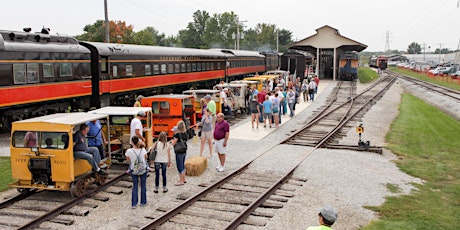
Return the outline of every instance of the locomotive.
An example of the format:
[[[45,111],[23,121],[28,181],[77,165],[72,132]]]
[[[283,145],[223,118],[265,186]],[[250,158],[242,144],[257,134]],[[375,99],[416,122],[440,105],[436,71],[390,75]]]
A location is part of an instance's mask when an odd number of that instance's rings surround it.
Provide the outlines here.
[[[110,105],[132,105],[137,94],[147,96],[165,93],[180,93],[191,88],[209,88],[222,81],[237,80],[249,74],[260,73],[278,68],[278,54],[226,49],[212,50],[106,43],[78,41],[73,37],[49,34],[46,30],[40,33],[0,30],[0,90],[0,129],[10,130],[11,122],[48,114],[75,111],[85,111]]]
[[[342,54],[341,53],[339,60],[339,78],[340,80],[351,81],[356,79],[357,78],[358,68],[358,56],[357,52],[346,52]]]
[[[377,56],[379,57],[373,56],[369,59],[369,66],[372,67],[377,68],[381,70],[385,70],[387,68],[388,58],[383,56]]]

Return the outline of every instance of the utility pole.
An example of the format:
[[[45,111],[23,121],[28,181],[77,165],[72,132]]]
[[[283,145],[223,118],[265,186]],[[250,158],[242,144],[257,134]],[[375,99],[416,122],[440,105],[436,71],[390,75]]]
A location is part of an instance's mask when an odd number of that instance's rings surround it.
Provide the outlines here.
[[[279,50],[279,29],[277,29],[276,32],[276,51],[278,54]]]
[[[236,17],[237,21],[237,26],[236,41],[236,50],[237,50],[241,49],[239,48],[240,44],[239,42],[241,35],[239,31],[240,23],[247,22],[246,20],[242,21],[239,21],[239,17],[238,16]]]
[[[423,61],[425,61],[425,55],[426,51],[425,53],[426,47],[426,43],[424,43],[422,44],[423,56]]]
[[[439,58],[438,63],[439,65],[441,60],[442,46],[443,44],[442,43],[440,43],[436,45],[439,45]]]
[[[108,13],[107,0],[104,0],[104,4],[105,18],[105,39],[106,43],[110,43],[109,26]]]

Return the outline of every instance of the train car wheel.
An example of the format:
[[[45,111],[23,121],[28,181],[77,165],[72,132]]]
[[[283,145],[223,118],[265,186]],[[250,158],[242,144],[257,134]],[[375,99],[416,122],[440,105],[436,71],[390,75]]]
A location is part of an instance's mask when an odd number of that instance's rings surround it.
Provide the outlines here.
[[[107,175],[98,175],[97,178],[97,183],[98,185],[102,185],[102,184],[106,183],[107,177],[108,179]]]
[[[31,190],[30,188],[17,188],[17,191],[22,194],[24,195],[28,194]]]
[[[71,185],[70,192],[72,197],[78,197],[84,194],[85,192],[85,184],[83,180],[84,179],[80,179],[80,180],[75,181],[71,183]]]

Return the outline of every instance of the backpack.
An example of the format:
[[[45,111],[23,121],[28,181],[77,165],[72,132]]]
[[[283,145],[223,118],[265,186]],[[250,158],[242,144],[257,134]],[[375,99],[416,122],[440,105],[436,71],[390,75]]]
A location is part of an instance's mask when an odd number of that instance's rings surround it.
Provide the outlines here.
[[[133,166],[131,170],[131,174],[134,175],[142,175],[147,172],[146,167],[146,163],[145,161],[141,161],[140,156],[142,151],[138,154],[137,155],[133,148],[132,150],[135,154],[137,157],[134,161]]]

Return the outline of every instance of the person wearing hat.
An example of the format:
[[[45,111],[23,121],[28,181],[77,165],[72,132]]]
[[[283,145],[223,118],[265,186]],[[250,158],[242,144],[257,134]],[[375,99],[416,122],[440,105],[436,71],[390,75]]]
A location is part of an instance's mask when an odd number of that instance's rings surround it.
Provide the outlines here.
[[[320,209],[320,210],[318,214],[319,222],[320,226],[308,227],[307,230],[332,230],[331,226],[333,225],[338,216],[338,212],[336,209],[329,205],[327,205]]]
[[[133,145],[133,144],[131,141],[131,140],[133,136],[137,136],[142,142],[146,143],[146,139],[143,136],[143,128],[141,120],[137,117],[145,117],[146,115],[147,114],[143,111],[138,112],[138,116],[133,118],[130,123],[130,144]]]
[[[140,96],[137,96],[136,101],[137,102],[135,102],[133,107],[142,107],[141,103],[141,99],[144,97],[142,95],[138,95]]]
[[[208,94],[204,97],[207,103],[207,108],[210,112],[212,117],[212,128],[214,129],[217,118],[216,120],[216,105],[214,99],[213,101],[211,95]]]

